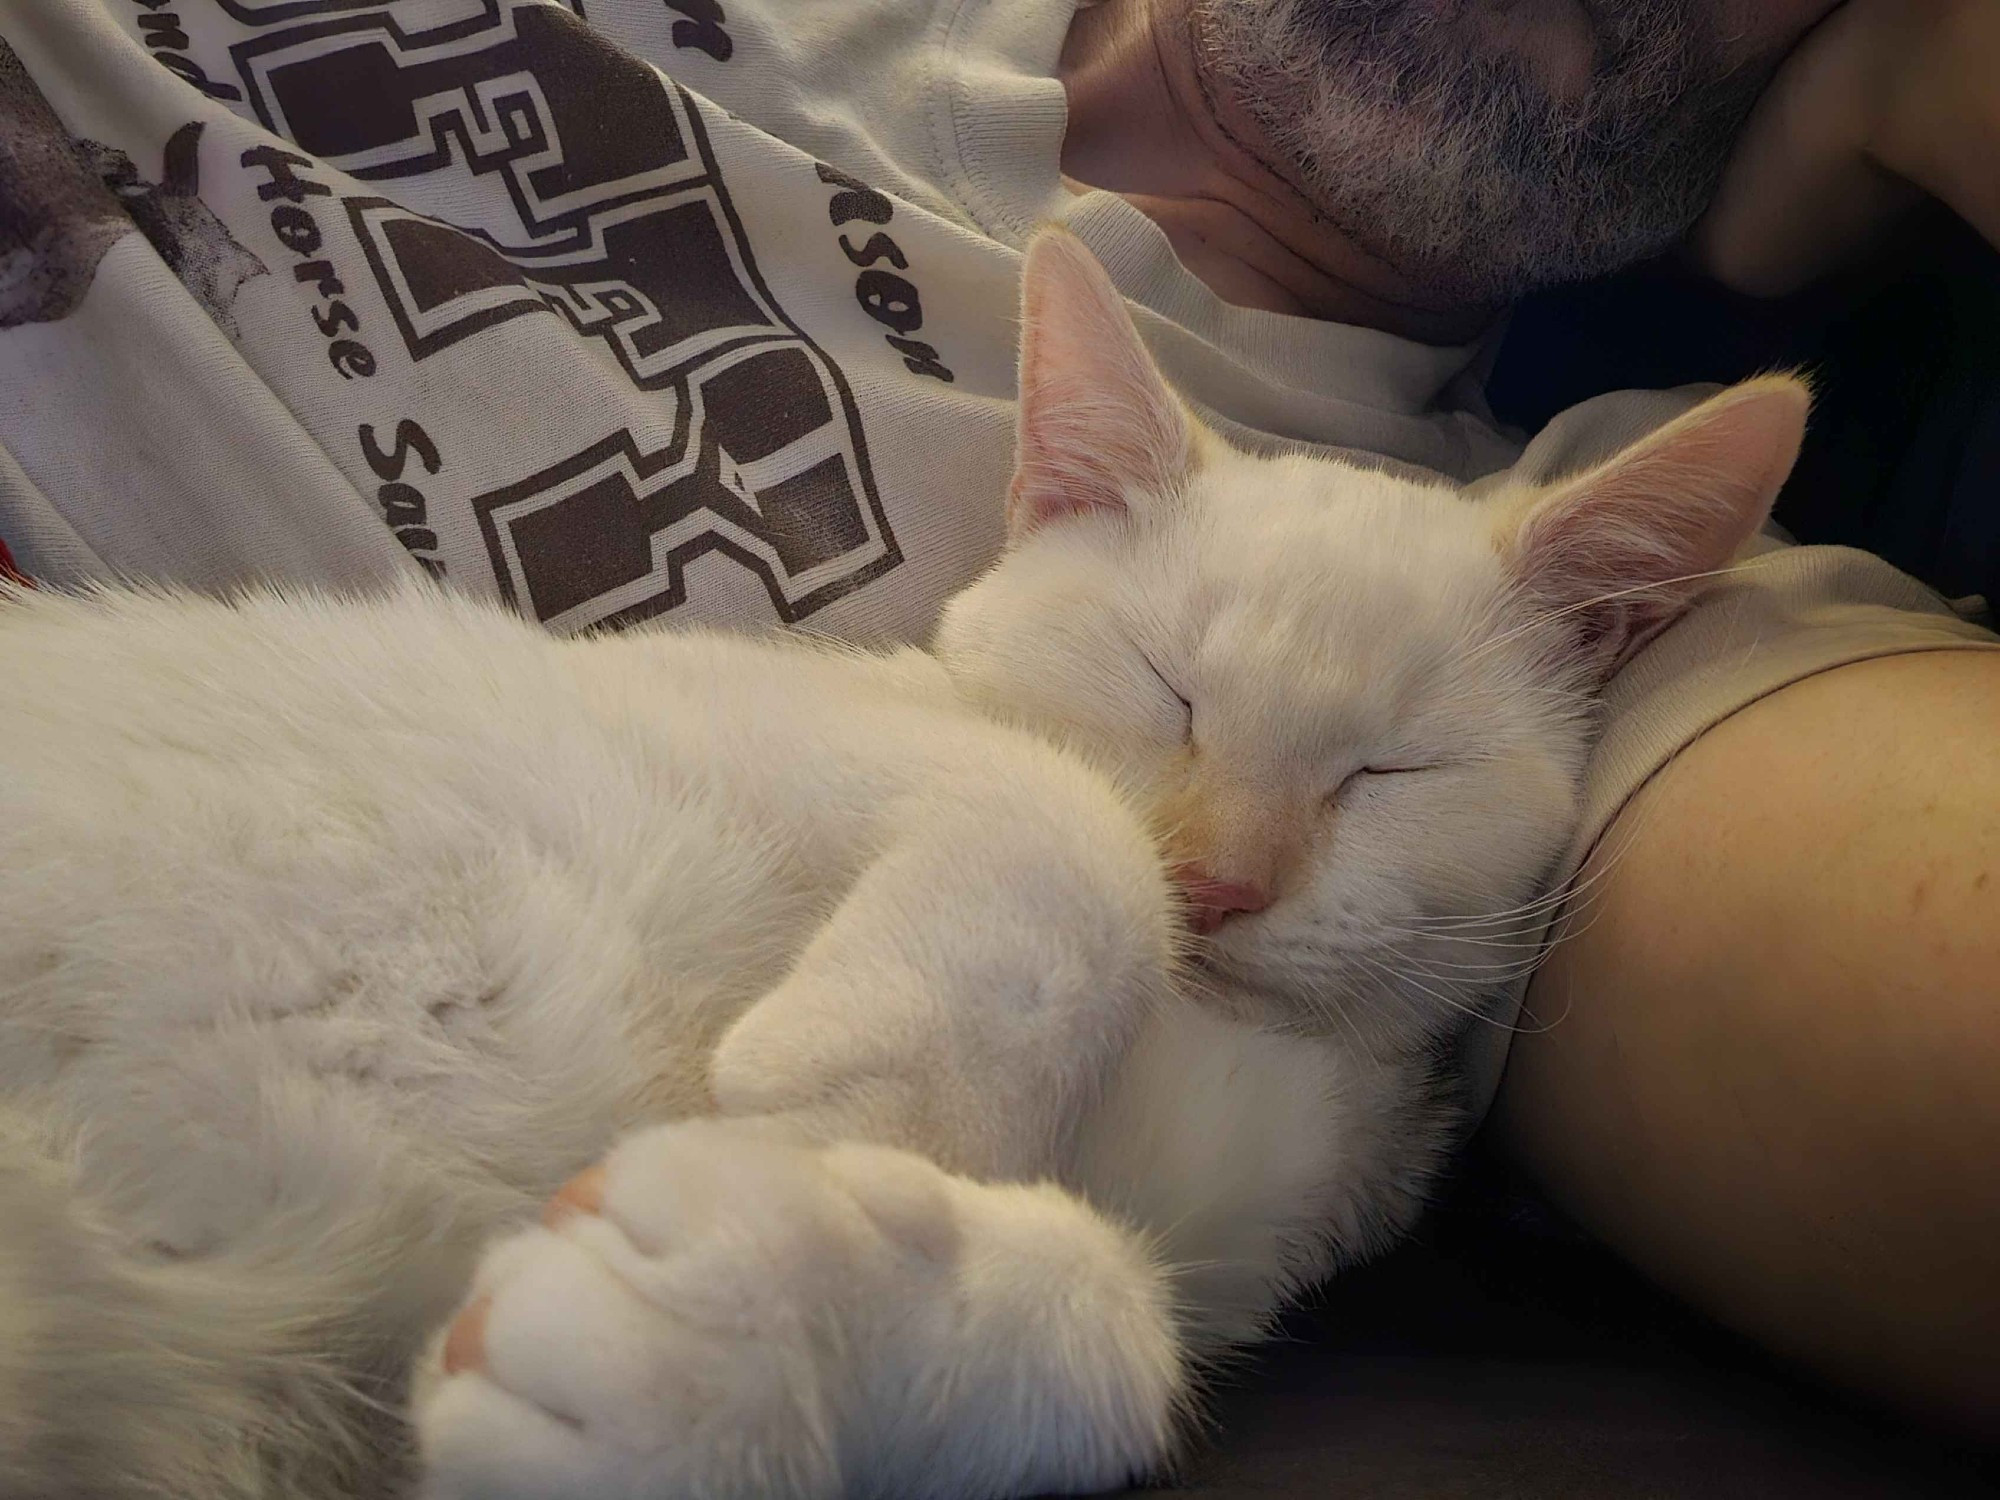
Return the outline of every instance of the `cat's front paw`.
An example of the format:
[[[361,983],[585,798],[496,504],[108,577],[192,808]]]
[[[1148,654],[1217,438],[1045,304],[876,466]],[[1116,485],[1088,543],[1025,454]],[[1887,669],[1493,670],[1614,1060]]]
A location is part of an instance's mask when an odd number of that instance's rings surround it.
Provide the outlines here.
[[[432,1500],[772,1500],[883,1495],[961,1499],[1110,1488],[1156,1465],[1165,1454],[1183,1386],[1163,1275],[1130,1237],[1057,1188],[972,1184],[907,1153],[863,1145],[814,1146],[762,1122],[698,1120],[638,1134],[556,1199],[544,1225],[500,1242],[486,1257],[461,1316],[435,1340],[417,1377],[417,1423]]]

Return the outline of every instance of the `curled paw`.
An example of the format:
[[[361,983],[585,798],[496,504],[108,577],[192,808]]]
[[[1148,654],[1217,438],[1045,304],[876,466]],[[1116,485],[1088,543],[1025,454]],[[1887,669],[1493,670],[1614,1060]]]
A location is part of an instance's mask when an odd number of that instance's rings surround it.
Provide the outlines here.
[[[858,1495],[978,1497],[1107,1486],[1160,1457],[1180,1383],[1159,1275],[1123,1234],[1055,1188],[989,1186],[956,1179],[918,1157],[876,1146],[815,1146],[763,1122],[703,1120],[644,1131],[551,1199],[542,1224],[501,1240],[486,1255],[462,1310],[432,1343],[416,1376],[416,1419],[430,1500],[785,1500]]]

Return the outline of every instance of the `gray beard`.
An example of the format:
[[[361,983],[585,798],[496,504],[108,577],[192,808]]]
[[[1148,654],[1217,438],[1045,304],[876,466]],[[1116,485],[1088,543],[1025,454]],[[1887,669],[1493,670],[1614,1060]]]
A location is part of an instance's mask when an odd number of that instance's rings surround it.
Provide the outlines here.
[[[1598,57],[1580,96],[1560,99],[1519,59],[1468,34],[1453,7],[1421,7],[1408,0],[1194,0],[1205,80],[1253,118],[1282,159],[1274,162],[1353,243],[1438,296],[1496,306],[1536,287],[1596,275],[1660,252],[1686,234],[1713,193],[1731,144],[1770,73],[1766,66],[1723,67],[1696,0],[1601,0],[1589,7],[1598,24]]]

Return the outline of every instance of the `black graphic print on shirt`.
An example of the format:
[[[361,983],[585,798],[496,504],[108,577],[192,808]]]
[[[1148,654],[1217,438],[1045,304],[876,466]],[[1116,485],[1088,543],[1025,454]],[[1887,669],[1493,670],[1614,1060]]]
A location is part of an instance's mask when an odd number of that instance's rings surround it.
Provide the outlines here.
[[[189,292],[217,324],[233,337],[237,332],[232,306],[243,283],[269,271],[263,260],[239,243],[199,196],[201,140],[206,126],[197,120],[182,127],[165,143],[160,182],[147,182],[126,154],[90,140],[79,140],[77,146],[121,206]]]
[[[483,0],[476,12],[421,33],[403,30],[392,11],[348,14],[343,0],[321,0],[320,20],[256,33],[230,49],[249,104],[263,123],[313,157],[384,190],[343,204],[412,362],[482,350],[481,337],[519,319],[559,316],[579,338],[600,342],[635,388],[656,393],[673,416],[673,443],[650,453],[627,431],[616,431],[579,454],[547,454],[529,476],[482,494],[473,505],[502,592],[532,617],[567,628],[626,623],[670,610],[685,597],[684,568],[694,557],[717,552],[756,574],[781,618],[793,623],[900,562],[873,478],[858,414],[844,374],[780,307],[761,277],[693,98],[556,7]],[[410,210],[398,183],[447,169],[494,180],[504,188],[504,206],[458,226]],[[590,360],[578,383],[602,378],[600,363]]]
[[[124,152],[90,139],[72,138],[31,81],[14,53],[0,40],[0,328],[59,320],[72,312],[88,292],[102,257],[118,240],[139,229],[214,321],[234,335],[231,307],[242,282],[265,271],[264,263],[238,243],[199,197],[201,122],[189,122],[167,140],[157,181],[150,180]]]

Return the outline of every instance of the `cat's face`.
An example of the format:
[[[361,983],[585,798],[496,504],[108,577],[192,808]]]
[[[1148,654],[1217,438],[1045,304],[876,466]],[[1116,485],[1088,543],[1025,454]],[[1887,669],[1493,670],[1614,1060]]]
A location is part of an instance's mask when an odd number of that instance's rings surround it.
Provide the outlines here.
[[[1454,491],[1315,457],[1249,457],[1200,427],[1164,388],[1103,275],[1076,242],[1048,235],[1030,250],[1024,329],[1022,439],[1008,557],[948,610],[936,648],[968,696],[1087,754],[1120,778],[1152,816],[1216,975],[1323,1011],[1386,1040],[1433,1031],[1532,955],[1541,923],[1531,902],[1575,825],[1593,692],[1609,665],[1675,616],[1693,590],[1666,582],[1721,566],[1759,523],[1796,450],[1805,397],[1794,381],[1739,386],[1565,490],[1470,502]]]
[[[1517,603],[1477,511],[1453,493],[1311,459],[1267,461],[1216,450],[1173,504],[1147,519],[1075,516],[1051,526],[952,608],[939,640],[953,671],[993,708],[1085,751],[1139,795],[1188,887],[1191,917],[1217,970],[1265,992],[1315,997],[1374,992],[1384,966],[1470,977],[1444,964],[1505,962],[1519,951],[1467,943],[1441,920],[1496,912],[1528,900],[1573,826],[1586,739],[1585,698],[1539,659],[1528,612]],[[1491,936],[1525,941],[1504,921]]]

